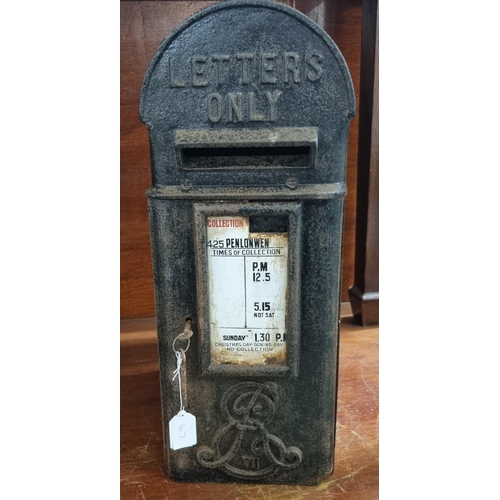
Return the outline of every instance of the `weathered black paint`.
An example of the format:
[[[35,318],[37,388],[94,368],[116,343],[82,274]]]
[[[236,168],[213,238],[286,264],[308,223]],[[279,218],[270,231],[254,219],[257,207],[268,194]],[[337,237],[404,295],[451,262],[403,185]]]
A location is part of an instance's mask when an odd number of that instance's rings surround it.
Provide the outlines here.
[[[316,484],[333,469],[342,239],[348,125],[355,112],[353,85],[343,57],[327,34],[302,14],[285,6],[263,0],[223,2],[199,12],[174,31],[160,46],[149,67],[142,90],[140,115],[150,134],[153,186],[148,192],[160,361],[166,471],[173,479],[191,482],[205,481]],[[211,210],[251,216],[260,227],[293,227],[295,251],[289,270],[294,289],[288,292],[287,341],[291,343],[286,367],[275,370],[264,367],[227,366],[213,374],[209,369],[206,271],[202,253],[197,246],[205,228],[199,213]],[[173,339],[183,330],[186,318],[192,318],[194,334],[186,358],[187,380],[186,409],[197,418],[198,445],[174,451],[169,448],[168,422],[179,410],[178,388],[171,378],[177,364],[172,349]],[[218,466],[213,440],[220,439],[220,457],[239,434],[246,455],[237,451],[228,463]],[[252,409],[246,417],[234,413],[231,401],[240,394],[254,395]],[[268,442],[275,461],[263,449],[263,443]],[[253,438],[255,454],[249,457]]]

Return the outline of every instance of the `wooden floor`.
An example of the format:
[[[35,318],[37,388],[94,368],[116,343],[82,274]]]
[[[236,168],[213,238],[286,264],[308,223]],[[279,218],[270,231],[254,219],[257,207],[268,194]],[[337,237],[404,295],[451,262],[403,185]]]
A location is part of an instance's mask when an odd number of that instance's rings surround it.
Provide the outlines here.
[[[339,385],[335,468],[333,473],[318,486],[272,486],[231,484],[189,484],[173,482],[163,473],[163,457],[159,375],[155,323],[153,318],[121,321],[121,500],[211,500],[308,499],[315,500],[337,498],[345,500],[378,500],[378,327],[362,327],[355,325],[350,316],[350,306],[345,302],[342,306],[342,321],[340,341]]]

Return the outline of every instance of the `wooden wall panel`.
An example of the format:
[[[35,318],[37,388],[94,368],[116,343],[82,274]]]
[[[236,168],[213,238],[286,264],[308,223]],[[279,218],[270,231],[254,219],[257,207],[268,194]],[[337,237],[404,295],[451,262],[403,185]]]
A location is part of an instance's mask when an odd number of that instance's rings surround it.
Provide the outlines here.
[[[151,184],[148,132],[139,119],[139,97],[143,79],[152,56],[165,37],[186,18],[203,8],[218,2],[214,1],[163,1],[157,2],[121,1],[121,11],[121,318],[149,317],[155,315],[147,207],[147,201],[144,193]],[[343,53],[352,76],[357,97],[359,93],[360,52],[361,40],[361,0],[284,0],[280,2],[295,8],[307,15],[329,33]],[[342,300],[348,301],[348,289],[354,279],[354,251],[358,121],[356,117],[351,123],[348,159],[348,192],[346,203]]]
[[[361,7],[362,0],[346,0],[338,1],[334,0],[325,2],[327,6],[327,16],[323,27],[336,43],[344,57],[352,77],[356,96],[356,109],[358,110],[360,79],[360,64],[362,12]],[[348,289],[354,281],[354,265],[355,243],[357,176],[358,146],[358,119],[357,114],[350,125],[347,167],[347,187],[348,191],[346,199],[345,212],[344,255],[342,277],[342,301],[348,301]]]
[[[379,172],[378,97],[379,93],[378,84],[378,0],[363,0],[363,34],[361,56],[361,71],[360,78],[361,86],[359,108],[359,135],[356,228],[355,269],[354,285],[349,289],[350,300],[354,319],[364,326],[378,324],[379,320],[379,233],[378,219],[379,207]]]

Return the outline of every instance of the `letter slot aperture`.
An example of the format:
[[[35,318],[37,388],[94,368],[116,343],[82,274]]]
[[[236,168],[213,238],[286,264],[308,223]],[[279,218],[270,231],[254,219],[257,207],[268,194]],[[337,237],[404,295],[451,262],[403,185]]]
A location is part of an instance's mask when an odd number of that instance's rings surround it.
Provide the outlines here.
[[[317,129],[304,127],[300,128],[247,130],[219,130],[215,131],[199,130],[183,130],[175,132],[175,139],[178,167],[182,170],[208,170],[241,169],[273,169],[280,168],[297,169],[313,168],[315,164],[317,144]]]

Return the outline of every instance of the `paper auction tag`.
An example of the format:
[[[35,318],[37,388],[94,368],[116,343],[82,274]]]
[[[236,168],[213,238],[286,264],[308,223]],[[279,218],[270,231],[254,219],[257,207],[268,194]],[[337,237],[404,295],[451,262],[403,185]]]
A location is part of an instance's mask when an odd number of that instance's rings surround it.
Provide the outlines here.
[[[170,444],[171,449],[176,450],[194,445],[197,443],[196,422],[195,416],[183,410],[170,420],[169,424]]]

